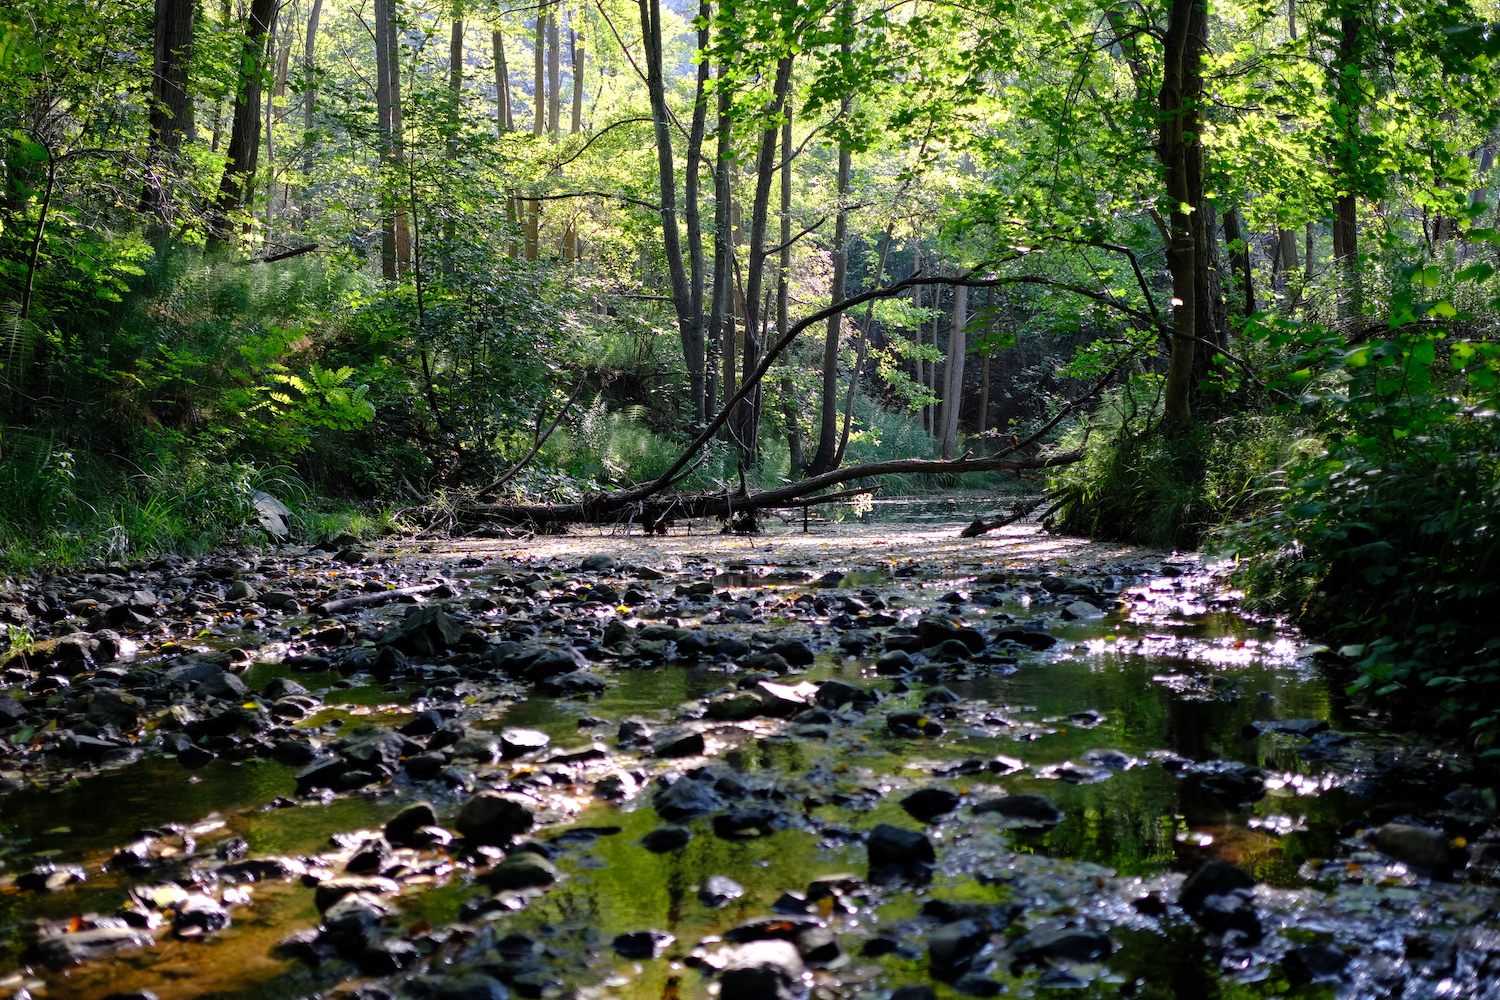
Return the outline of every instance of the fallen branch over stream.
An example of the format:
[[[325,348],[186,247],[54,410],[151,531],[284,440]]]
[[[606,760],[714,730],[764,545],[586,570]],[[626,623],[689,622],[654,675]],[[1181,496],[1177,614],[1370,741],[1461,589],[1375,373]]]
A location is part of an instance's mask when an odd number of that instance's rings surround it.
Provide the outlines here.
[[[904,459],[858,465],[832,471],[775,489],[753,492],[710,492],[632,499],[630,493],[594,495],[576,503],[554,504],[497,503],[469,505],[462,513],[466,519],[494,523],[537,526],[588,523],[638,524],[647,532],[664,532],[667,524],[676,519],[712,517],[729,518],[755,511],[835,502],[874,491],[879,486],[868,486],[824,496],[815,496],[822,491],[852,481],[897,474],[956,475],[973,472],[1022,471],[1056,467],[1078,461],[1082,454],[1076,451],[1035,458],[977,457],[968,454],[956,460]]]

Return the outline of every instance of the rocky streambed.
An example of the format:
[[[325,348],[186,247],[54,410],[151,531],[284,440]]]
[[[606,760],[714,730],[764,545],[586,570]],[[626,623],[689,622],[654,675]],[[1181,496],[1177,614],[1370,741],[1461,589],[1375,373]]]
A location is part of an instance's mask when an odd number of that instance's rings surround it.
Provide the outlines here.
[[[1341,714],[1308,646],[1284,629],[1238,616],[1233,595],[1193,558],[1054,538],[1022,525],[973,541],[956,537],[967,516],[936,510],[919,526],[847,524],[743,538],[704,534],[342,544],[126,566],[9,584],[0,602],[12,639],[37,639],[0,668],[0,997],[204,997],[489,1000],[502,997],[691,998],[1018,996],[1254,997],[1474,997],[1500,995],[1499,834],[1491,776],[1450,745]]]

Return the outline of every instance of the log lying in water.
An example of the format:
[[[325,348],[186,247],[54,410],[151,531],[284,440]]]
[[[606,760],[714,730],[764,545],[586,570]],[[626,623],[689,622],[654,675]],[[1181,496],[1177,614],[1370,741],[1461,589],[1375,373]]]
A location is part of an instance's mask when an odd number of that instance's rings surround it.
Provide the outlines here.
[[[749,493],[719,492],[640,497],[628,492],[621,494],[599,494],[571,504],[488,503],[471,505],[463,510],[461,519],[469,521],[544,527],[575,523],[640,525],[644,531],[664,533],[667,524],[677,518],[717,517],[731,519],[761,510],[807,506],[836,501],[880,488],[875,485],[818,496],[821,491],[852,481],[897,474],[954,475],[973,472],[1021,471],[1055,467],[1078,461],[1082,452],[1073,451],[1044,457],[1026,458],[978,458],[968,455],[952,460],[904,459],[858,465],[836,470],[773,489]]]

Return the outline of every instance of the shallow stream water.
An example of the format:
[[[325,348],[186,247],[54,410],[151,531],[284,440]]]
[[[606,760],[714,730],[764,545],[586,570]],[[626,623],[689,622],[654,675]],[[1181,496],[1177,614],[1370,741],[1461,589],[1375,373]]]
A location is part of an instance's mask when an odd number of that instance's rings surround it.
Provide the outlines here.
[[[0,764],[12,790],[0,796],[0,997],[102,997],[142,989],[162,997],[440,996],[443,970],[481,968],[517,996],[636,999],[711,996],[718,937],[746,921],[799,907],[836,935],[835,959],[813,962],[792,993],[879,999],[910,983],[958,995],[1439,997],[1489,995],[1496,898],[1481,867],[1448,881],[1366,846],[1361,831],[1394,818],[1422,820],[1445,805],[1410,790],[1461,788],[1477,780],[1453,748],[1342,715],[1309,645],[1289,629],[1238,615],[1235,595],[1192,557],[1057,538],[1020,525],[971,541],[956,534],[979,510],[949,504],[851,510],[843,521],[773,522],[764,536],[734,538],[700,530],[660,539],[589,533],[560,538],[375,545],[362,569],[296,550],[253,565],[291,580],[446,575],[455,618],[492,642],[537,627],[532,643],[591,642],[609,619],[694,629],[751,643],[802,638],[818,655],[778,683],[851,681],[880,699],[802,719],[704,720],[705,700],[742,680],[732,661],[649,656],[594,665],[609,685],[598,697],[543,697],[520,685],[414,672],[383,681],[359,672],[296,669],[317,614],[256,619],[247,633],[229,615],[165,650],[147,629],[136,667],[262,643],[238,670],[252,693],[290,677],[323,700],[315,712],[287,727],[318,745],[361,725],[403,726],[424,706],[447,706],[472,734],[523,728],[550,736],[550,748],[509,761],[450,760],[443,781],[414,781],[408,773],[353,791],[298,794],[297,766],[229,752],[190,770],[145,733],[141,752],[115,765],[89,765],[36,751]],[[405,970],[333,958],[316,965],[279,953],[278,942],[321,921],[313,891],[406,803],[429,800],[445,826],[476,788],[523,787],[541,805],[531,838],[563,874],[553,887],[501,895],[486,913],[472,910],[485,858],[431,849],[405,861],[379,934],[419,945]],[[198,937],[152,929],[152,943],[65,967],[41,959],[36,939],[113,914],[142,886],[173,885],[221,897],[234,917],[227,928]],[[711,815],[683,821],[691,840],[661,854],[640,843],[664,823],[652,806],[655,790],[688,772],[733,788],[778,817],[760,836],[717,836]],[[1209,933],[1173,906],[1184,873],[1209,858],[1229,861],[1252,876],[1260,940]],[[908,672],[877,672],[883,637],[936,613],[982,632],[1023,626],[1056,641],[1044,650],[997,642],[978,658],[917,657]],[[933,902],[1012,908],[962,976],[932,976]],[[880,823],[925,833],[937,852],[928,877],[869,884],[864,839]],[[253,858],[294,858],[308,874],[229,887],[215,876],[214,854],[240,837]],[[683,723],[705,732],[705,754],[667,759],[616,740],[628,718],[658,730]],[[1008,829],[972,806],[999,795],[1045,794],[1065,817],[1050,829]],[[1107,934],[1112,954],[1084,956],[1016,951],[1022,935],[1081,929]],[[180,843],[184,825],[193,840],[156,858],[149,877],[109,870],[116,850],[153,830],[159,843]],[[555,601],[581,581],[606,581],[650,599],[636,605]],[[963,805],[923,823],[900,802],[924,787],[956,792]],[[357,648],[405,609],[391,605],[341,616]],[[649,929],[673,936],[659,957],[621,957],[616,936]],[[78,867],[81,878],[46,891],[16,881],[36,863]],[[859,883],[820,905],[786,898],[837,872]],[[744,893],[716,907],[699,895],[714,875],[731,878]],[[1091,587],[1098,613],[1047,586],[1061,579]],[[889,719],[914,710],[931,735],[901,735]],[[630,795],[610,800],[599,783],[625,772]],[[535,572],[547,590],[522,600],[515,579]],[[613,570],[579,572],[589,555],[613,555]],[[1254,769],[1252,794],[1222,779]],[[868,632],[872,644],[852,653],[839,639]],[[1344,959],[1319,966],[1307,956],[1330,947]],[[696,582],[701,597],[671,595]]]

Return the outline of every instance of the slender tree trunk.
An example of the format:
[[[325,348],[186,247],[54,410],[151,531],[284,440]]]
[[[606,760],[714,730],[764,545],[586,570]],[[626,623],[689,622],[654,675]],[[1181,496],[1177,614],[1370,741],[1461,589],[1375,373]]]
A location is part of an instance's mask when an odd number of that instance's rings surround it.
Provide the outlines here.
[[[403,176],[405,168],[403,113],[401,91],[399,47],[395,22],[389,16],[389,8],[387,14],[387,57],[389,61],[389,163],[392,174],[390,182],[392,212],[390,217],[397,277],[405,277],[412,265],[412,242],[408,219],[409,201],[406,180]],[[388,5],[394,0],[376,0]]]
[[[1293,291],[1293,283],[1301,268],[1296,246],[1296,233],[1288,229],[1281,229],[1278,234],[1278,242],[1280,262],[1279,271],[1283,284],[1282,290],[1291,298]]]
[[[854,364],[848,383],[845,397],[842,426],[838,446],[831,467],[837,469],[843,462],[849,440],[852,423],[852,408],[866,357],[867,347],[873,327],[874,300],[868,304],[857,338]],[[893,219],[888,225],[883,235],[874,276],[868,287],[872,288],[879,287],[883,282],[886,262],[895,224]]]
[[[1353,12],[1346,11],[1341,18],[1334,73],[1336,134],[1334,138],[1335,154],[1335,182],[1339,189],[1335,200],[1333,227],[1333,256],[1341,287],[1338,312],[1340,317],[1355,317],[1362,311],[1358,254],[1357,192],[1352,188],[1358,171],[1360,117],[1363,95],[1361,75],[1362,49],[1360,20]]]
[[[954,287],[954,301],[945,370],[944,396],[941,408],[941,437],[942,457],[947,460],[956,457],[957,435],[962,402],[967,344],[966,330],[968,321],[968,289],[964,287]]]
[[[837,314],[829,319],[825,334],[818,446],[809,471],[813,476],[833,469],[837,453],[838,421],[838,363],[843,315]],[[833,273],[830,288],[830,303],[842,301],[846,296],[848,257],[848,199],[851,179],[852,151],[841,142],[837,165],[837,190],[838,200],[833,249]],[[845,94],[840,110],[846,118],[852,108],[852,96]],[[848,38],[841,45],[841,52],[846,59],[852,50]],[[840,6],[843,17],[847,21],[851,6],[846,2]]]
[[[194,0],[155,0],[155,35],[150,116],[150,147],[145,181],[140,204],[141,211],[154,217],[159,236],[164,237],[174,215],[172,190],[174,177],[180,172],[182,145],[194,132],[194,110],[189,87],[189,71],[192,54],[195,7]]]
[[[799,415],[797,409],[795,387],[790,376],[783,376],[780,381],[780,388],[783,404],[783,416],[785,421],[789,455],[789,475],[794,478],[803,478],[805,466]]]
[[[990,400],[992,362],[992,349],[989,343],[994,331],[995,323],[995,308],[996,290],[991,287],[986,290],[984,333],[985,343],[982,356],[980,401],[977,423],[977,436],[980,442],[980,454],[985,452],[984,436],[988,427],[988,420]]]
[[[709,338],[720,345],[721,377],[719,410],[723,407],[735,392],[736,359],[734,325],[734,241],[732,167],[732,121],[730,97],[725,85],[726,69],[721,65],[718,71],[716,141],[714,178],[715,196],[714,253],[711,308],[709,320]]]
[[[1237,209],[1232,208],[1225,211],[1223,222],[1225,239],[1230,252],[1231,270],[1239,270],[1239,290],[1243,298],[1244,316],[1255,313],[1255,302],[1249,244],[1247,239],[1241,232],[1240,217]]]
[[[304,47],[303,80],[304,91],[303,98],[302,188],[300,210],[301,225],[305,226],[311,220],[312,200],[309,182],[312,174],[315,145],[313,130],[318,81],[315,61],[317,37],[323,0],[313,0],[308,18]]]
[[[643,34],[643,46],[647,69],[647,83],[655,127],[658,174],[661,198],[661,221],[673,301],[685,361],[689,375],[690,393],[695,400],[703,396],[704,352],[701,330],[697,316],[693,315],[691,288],[683,255],[677,213],[675,166],[670,120],[666,103],[661,44],[660,0],[638,0]]]
[[[793,60],[790,55],[778,60],[771,101],[762,111],[769,122],[762,132],[756,163],[756,187],[752,213],[745,296],[746,308],[742,370],[749,374],[759,365],[762,330],[761,296],[764,273],[766,233],[780,119],[790,87]],[[741,451],[743,467],[751,467],[758,461],[758,426],[761,404],[761,393],[758,386],[740,406],[734,435]]]
[[[560,75],[560,43],[558,14],[550,13],[547,17],[548,131],[555,136],[560,133],[561,98]]]
[[[688,243],[689,310],[695,330],[693,338],[701,355],[698,382],[693,381],[694,372],[690,367],[689,380],[695,426],[703,424],[712,403],[712,393],[705,327],[707,323],[704,313],[705,280],[702,224],[700,202],[702,148],[705,135],[707,114],[706,91],[710,75],[709,61],[706,52],[709,40],[708,22],[711,12],[708,0],[700,0],[699,11],[698,49],[700,53],[693,109],[686,153],[684,189],[684,218]]]
[[[242,42],[230,139],[227,153],[228,159],[218,194],[209,217],[207,247],[211,252],[226,249],[234,243],[231,216],[247,207],[253,188],[258,164],[263,67],[266,53],[266,39],[276,0],[251,0]]]
[[[547,15],[539,10],[534,27],[533,135],[540,136],[546,133],[546,68]],[[524,254],[527,260],[535,260],[539,256],[541,203],[534,199],[525,201],[524,222]]]
[[[497,105],[496,112],[497,136],[513,130],[509,69],[505,52],[503,31],[499,27],[492,29],[492,43]]]
[[[1192,212],[1201,205],[1201,159],[1195,176],[1198,89],[1202,47],[1203,17],[1193,0],[1171,0],[1163,46],[1163,78],[1158,100],[1159,128],[1157,152],[1164,169],[1165,191],[1170,210],[1167,253],[1174,303],[1172,314],[1173,326],[1169,365],[1163,399],[1167,427],[1179,431],[1189,428],[1193,420],[1191,401],[1196,336],[1198,327],[1197,272],[1198,265]]]
[[[584,93],[584,78],[586,59],[586,52],[583,35],[576,31],[570,30],[570,48],[572,81],[571,134],[579,134],[582,129],[582,116]]]
[[[465,57],[464,45],[465,27],[463,0],[453,0],[449,45],[449,93],[447,159],[458,170],[458,135],[461,128],[462,93]],[[446,210],[442,228],[443,236],[441,263],[444,273],[452,274],[455,268],[454,257],[457,239],[457,209],[450,204]]]

